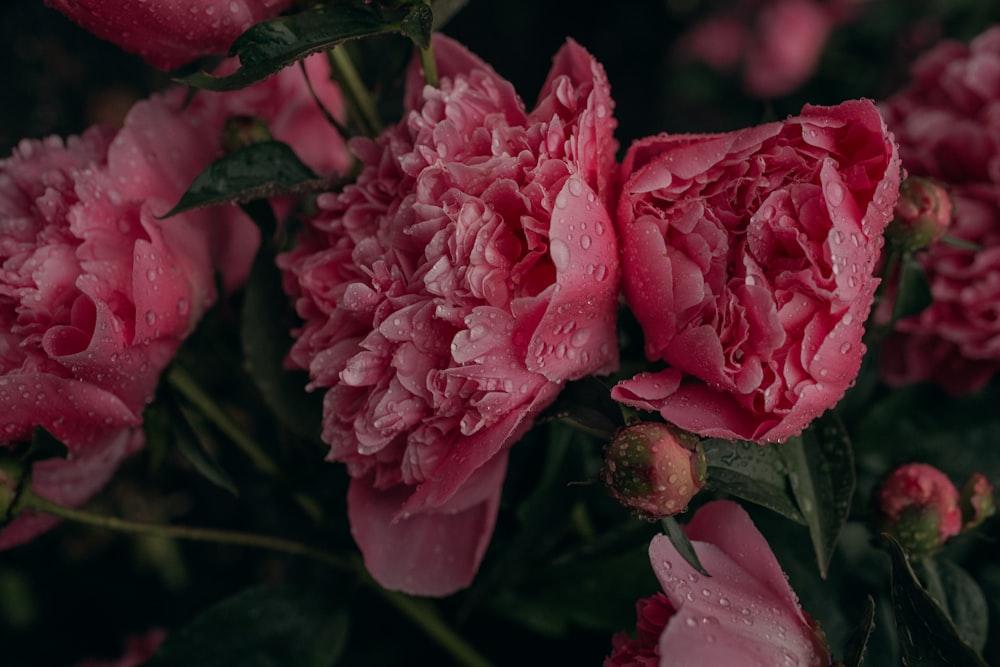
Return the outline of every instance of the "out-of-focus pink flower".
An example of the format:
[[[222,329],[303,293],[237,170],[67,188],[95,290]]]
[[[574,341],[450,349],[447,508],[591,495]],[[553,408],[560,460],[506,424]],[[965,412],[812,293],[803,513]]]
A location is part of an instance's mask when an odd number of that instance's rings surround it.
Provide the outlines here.
[[[567,381],[618,367],[615,322],[619,267],[615,234],[606,205],[614,164],[612,101],[603,68],[582,48],[571,41],[558,52],[535,109],[528,113],[510,84],[453,40],[435,36],[440,88],[424,86],[415,66],[411,70],[405,100],[406,116],[374,141],[358,139],[349,144],[364,166],[356,184],[317,200],[321,211],[295,251],[278,259],[304,322],[290,356],[294,364],[310,370],[312,388],[326,388],[323,439],[332,446],[328,458],[346,463],[352,479],[347,501],[352,530],[370,572],[383,586],[418,594],[445,595],[470,583],[494,528],[508,450]]]
[[[758,15],[755,38],[747,52],[744,77],[744,84],[748,92],[759,98],[772,98],[787,94],[804,83],[815,70],[827,41],[832,27],[831,17],[824,6],[811,0],[779,0],[763,7]]]
[[[216,297],[216,271],[228,290],[244,282],[260,238],[255,225],[235,206],[196,210],[167,219],[158,219],[175,205],[194,177],[221,154],[221,131],[228,117],[255,114],[271,124],[276,135],[293,143],[317,141],[309,122],[291,126],[286,115],[320,115],[299,69],[290,69],[257,86],[232,94],[201,93],[185,107],[186,90],[177,89],[136,104],[120,131],[94,127],[78,137],[21,142],[12,156],[0,162],[0,406],[0,447],[10,449],[31,440],[35,427],[41,425],[69,447],[69,459],[35,464],[32,490],[53,501],[80,504],[107,480],[121,459],[141,446],[140,415],[152,396],[161,371]],[[313,168],[328,170],[347,161],[346,152],[335,131],[327,129],[331,155],[312,155]],[[44,526],[49,521],[20,516],[21,528],[8,527],[0,539],[6,545],[32,537],[24,526]],[[340,101],[333,84],[318,83],[330,103]]]
[[[877,492],[876,507],[880,529],[890,533],[905,547],[913,553],[925,554],[937,550],[946,540],[960,532],[962,527],[962,514],[959,504],[959,493],[955,486],[945,474],[932,466],[921,463],[912,463],[895,468]]]
[[[799,605],[797,598],[763,536],[757,531],[746,512],[732,501],[715,501],[700,508],[684,529],[709,577],[702,576],[683,559],[664,534],[654,537],[649,549],[651,565],[665,592],[637,605],[639,634],[635,641],[620,633],[613,639],[613,653],[605,661],[605,667],[632,665],[735,665],[750,667],[770,667],[793,664],[802,667],[828,667],[833,663],[821,633]]]
[[[255,23],[274,17],[289,7],[295,0],[189,0],[185,2],[172,2],[133,0],[45,0],[46,5],[57,9],[79,25],[101,38],[112,42],[126,51],[139,55],[152,65],[164,69],[175,68],[202,56],[226,54],[237,37]]]
[[[957,394],[980,389],[1000,368],[1000,28],[991,28],[967,46],[953,42],[943,43],[914,63],[912,85],[886,101],[882,107],[886,120],[899,142],[901,158],[910,175],[934,178],[948,188],[954,204],[953,219],[948,235],[980,247],[979,251],[937,243],[919,256],[932,289],[933,303],[918,315],[897,321],[895,331],[882,347],[883,374],[893,386],[930,380]]]
[[[659,411],[667,421],[700,435],[761,441],[781,440],[796,434],[839,400],[857,374],[864,351],[861,338],[878,280],[871,276],[898,191],[899,161],[893,142],[873,104],[867,101],[851,101],[832,107],[806,107],[801,115],[782,122],[720,135],[663,135],[640,140],[631,147],[623,164],[624,184],[617,212],[623,251],[625,294],[644,331],[647,357],[668,363],[663,371],[643,373],[616,385],[613,398],[642,409]]]
[[[151,659],[166,636],[166,632],[158,627],[143,634],[131,636],[126,638],[123,652],[120,658],[109,660],[88,659],[77,663],[74,667],[139,667]]]
[[[744,88],[752,95],[763,98],[779,97],[791,92],[807,81],[816,68],[832,29],[840,14],[832,5],[811,0],[767,0],[761,3],[739,2],[728,11],[707,19],[690,30],[680,41],[680,54],[683,58],[702,61],[718,71],[725,72],[741,67]]]
[[[698,437],[665,423],[645,422],[628,425],[619,430],[605,449],[601,478],[614,498],[631,509],[640,517],[651,521],[685,511],[689,502],[704,485],[707,466],[704,451]]]

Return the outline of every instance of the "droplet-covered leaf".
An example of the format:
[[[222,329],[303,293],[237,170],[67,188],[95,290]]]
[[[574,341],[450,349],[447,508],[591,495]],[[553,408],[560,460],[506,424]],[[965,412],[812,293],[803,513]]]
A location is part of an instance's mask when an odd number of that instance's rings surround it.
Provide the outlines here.
[[[245,667],[329,667],[335,664],[346,642],[348,630],[348,616],[329,594],[275,586],[249,589],[217,604],[203,612],[188,625],[170,634],[146,667],[229,667],[236,664]]]
[[[229,54],[239,58],[241,67],[230,75],[216,76],[202,72],[183,78],[179,82],[198,88],[219,91],[229,91],[246,87],[313,53],[332,48],[346,41],[385,33],[403,33],[418,42],[428,40],[433,19],[430,8],[421,0],[409,0],[394,8],[383,7],[381,3],[366,3],[357,0],[350,2],[328,3],[311,7],[294,14],[262,22],[253,26],[237,39]]]
[[[708,465],[707,486],[716,491],[722,492],[765,507],[803,525],[805,521],[797,507],[789,488],[785,464],[778,447],[766,446],[739,440],[705,439],[703,445]]]
[[[918,580],[901,546],[888,535],[883,534],[889,545],[892,568],[891,586],[892,600],[904,664],[908,667],[987,667],[985,662],[976,651],[963,640],[953,622]]]
[[[167,217],[195,208],[228,203],[243,202],[277,195],[328,189],[332,184],[326,179],[320,179],[302,162],[288,145],[275,141],[263,141],[245,146],[213,162],[195,178],[176,206],[163,217]]]
[[[824,578],[838,540],[849,513],[856,480],[852,446],[847,434],[839,420],[834,414],[828,413],[818,419],[800,436],[792,438],[778,447],[785,462],[789,481],[799,509],[809,529],[817,559],[820,575]]]

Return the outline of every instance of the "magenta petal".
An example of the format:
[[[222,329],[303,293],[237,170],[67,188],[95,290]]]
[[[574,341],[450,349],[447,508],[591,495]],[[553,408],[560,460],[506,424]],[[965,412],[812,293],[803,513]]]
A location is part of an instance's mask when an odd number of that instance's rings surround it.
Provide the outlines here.
[[[363,555],[366,567],[378,583],[388,589],[401,591],[412,595],[445,596],[470,585],[485,552],[495,525],[506,462],[506,453],[494,457],[483,472],[485,477],[468,486],[471,493],[485,496],[478,499],[468,494],[459,494],[448,504],[436,509],[412,514],[403,519],[397,516],[411,488],[401,485],[385,491],[372,488],[372,476],[352,479],[347,498],[351,532]]]
[[[529,370],[539,372],[551,381],[562,382],[596,373],[606,374],[618,368],[618,351],[615,315],[618,290],[618,256],[616,244],[607,239],[614,232],[608,213],[597,201],[596,193],[583,181],[576,176],[571,176],[556,196],[550,231],[550,254],[556,270],[556,290],[530,344],[526,365]]]
[[[660,656],[670,656],[671,665],[747,665],[758,667],[793,664],[803,667],[828,667],[831,662],[827,649],[799,607],[796,598],[765,540],[739,505],[729,501],[716,501],[701,508],[686,530],[705,569],[712,577],[703,577],[681,557],[665,535],[657,535],[650,544],[650,561],[672,605],[677,609],[660,638]]]

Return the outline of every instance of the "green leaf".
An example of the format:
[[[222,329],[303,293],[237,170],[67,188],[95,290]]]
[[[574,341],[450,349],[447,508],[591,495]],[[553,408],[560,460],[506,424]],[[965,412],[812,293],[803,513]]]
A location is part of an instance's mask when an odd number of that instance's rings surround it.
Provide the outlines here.
[[[315,191],[332,188],[337,185],[327,179],[320,179],[303,163],[288,145],[275,141],[263,141],[245,146],[213,162],[195,178],[178,203],[162,217],[166,218],[191,209],[227,203],[242,202],[283,194]]]
[[[284,360],[292,343],[290,334],[291,322],[280,314],[288,313],[288,299],[281,286],[281,274],[275,263],[272,245],[265,242],[255,259],[246,285],[240,327],[240,333],[245,367],[265,402],[277,418],[293,433],[309,439],[318,439],[321,428],[322,398],[320,393],[306,393],[305,388],[309,376],[303,371],[291,371],[284,367]]]
[[[559,396],[556,402],[542,415],[538,421],[558,420],[570,423],[575,427],[605,440],[609,440],[619,428],[624,425],[618,405],[610,396],[610,389],[595,377],[589,376],[580,380],[568,383]]]
[[[750,442],[737,440],[707,439],[702,442],[707,460],[707,487],[765,507],[801,524],[807,523],[798,509],[789,489],[785,463],[778,446],[760,445]]]
[[[685,561],[700,573],[705,576],[710,577],[711,575],[703,567],[689,539],[675,518],[670,515],[661,519],[661,524],[667,537],[670,539],[671,543]]]
[[[298,13],[262,22],[253,26],[237,39],[229,53],[239,58],[242,67],[227,76],[215,76],[202,72],[180,79],[181,83],[198,88],[216,91],[230,91],[246,87],[315,52],[330,49],[346,41],[385,33],[403,33],[406,25],[407,34],[414,40],[424,38],[423,26],[430,21],[430,8],[420,0],[411,0],[394,9],[382,8],[381,3],[341,2],[315,6]]]
[[[232,478],[204,446],[197,432],[191,423],[189,415],[181,406],[175,397],[168,394],[163,401],[171,427],[174,439],[179,451],[201,476],[213,484],[225,490],[235,496],[239,495],[236,485]]]
[[[982,590],[973,578],[964,569],[946,558],[921,559],[911,565],[928,592],[947,614],[964,640],[973,648],[980,651],[985,647],[988,630],[988,608],[986,598]]]
[[[933,299],[930,286],[922,266],[912,253],[904,253],[901,258],[899,270],[900,274],[897,293],[893,306],[892,316],[894,321],[917,314],[929,306]]]
[[[430,46],[434,20],[431,6],[421,3],[412,7],[412,9],[401,21],[401,31],[422,49],[428,49]]]
[[[987,667],[985,662],[974,649],[963,640],[947,614],[919,582],[901,546],[887,534],[882,535],[888,542],[892,567],[891,588],[892,599],[905,667]]]
[[[840,421],[833,413],[828,413],[818,419],[800,436],[791,439],[778,447],[786,465],[789,481],[799,509],[809,528],[821,577],[826,578],[829,563],[848,515],[856,481],[852,445]]]
[[[867,598],[867,607],[862,617],[848,639],[845,648],[845,656],[843,662],[844,667],[862,667],[869,640],[875,627],[875,601],[870,594]]]
[[[346,643],[349,619],[343,609],[327,594],[321,591],[306,591],[284,586],[251,588],[215,605],[198,615],[191,623],[168,636],[146,667],[229,667],[236,665],[243,667],[328,667],[336,662]]]

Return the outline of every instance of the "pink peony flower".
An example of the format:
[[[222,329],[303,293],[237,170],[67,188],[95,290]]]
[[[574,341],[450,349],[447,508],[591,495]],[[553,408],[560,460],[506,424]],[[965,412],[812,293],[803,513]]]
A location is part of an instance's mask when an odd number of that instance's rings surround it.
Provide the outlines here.
[[[900,320],[882,348],[882,373],[892,386],[931,380],[955,394],[973,391],[983,386],[1000,368],[1000,163],[1000,26],[984,33],[967,46],[947,41],[914,63],[912,85],[883,104],[886,120],[898,139],[903,163],[910,175],[934,178],[948,188],[953,202],[953,219],[947,235],[978,245],[978,251],[937,243],[918,256],[930,283],[933,303],[918,315]]]
[[[891,533],[904,547],[913,552],[922,554],[934,552],[949,538],[958,534],[962,528],[962,515],[959,492],[947,475],[930,465],[919,463],[912,463],[895,468],[877,492],[876,507],[880,529]]]
[[[153,66],[163,69],[172,69],[203,56],[226,54],[237,37],[254,24],[276,16],[292,5],[294,0],[189,0],[185,2],[172,2],[121,0],[45,0],[46,5],[60,11],[73,21],[102,39],[113,42],[126,51],[139,55]]]
[[[800,667],[828,667],[833,663],[822,635],[800,605],[773,553],[742,507],[731,501],[713,501],[699,509],[685,529],[704,568],[711,576],[706,578],[685,562],[664,534],[654,537],[649,548],[651,564],[665,592],[637,604],[639,637],[633,640],[622,633],[614,637],[612,654],[604,662],[605,667],[624,665],[737,665],[748,667],[769,667],[794,664]]]
[[[641,374],[614,387],[612,397],[635,407],[659,411],[668,422],[705,436],[771,441],[793,436],[838,401],[857,374],[864,351],[861,338],[878,280],[871,275],[898,190],[899,162],[893,142],[872,103],[853,100],[834,107],[805,107],[800,117],[727,134],[660,136],[639,140],[629,150],[622,168],[625,182],[619,203],[618,222],[623,248],[625,294],[644,331],[648,359],[667,363],[666,369]]]
[[[286,115],[320,114],[298,69],[290,69],[257,86],[237,93],[201,94],[185,107],[186,90],[178,89],[135,105],[118,134],[108,128],[92,128],[79,137],[21,142],[12,156],[0,162],[0,405],[0,447],[11,449],[31,440],[35,426],[43,426],[69,447],[69,459],[36,464],[32,490],[54,501],[78,505],[104,484],[123,457],[141,447],[141,413],[152,397],[159,375],[206,309],[214,302],[216,270],[228,290],[244,282],[260,238],[255,225],[235,206],[197,210],[162,220],[196,175],[219,155],[223,123],[232,115],[258,115],[272,124],[278,136],[292,142],[329,140],[330,155],[311,158],[316,169],[346,164],[347,155],[331,127],[317,136],[313,122],[289,127]],[[35,534],[24,526],[45,526],[52,522],[24,514],[0,536],[2,545],[25,541]],[[319,80],[320,94],[332,103],[340,101],[333,84]],[[326,67],[321,58],[309,66]]]
[[[453,40],[435,36],[441,87],[424,86],[415,67],[410,71],[403,121],[374,140],[356,139],[349,146],[364,164],[356,185],[318,199],[321,211],[296,250],[278,259],[304,322],[289,358],[310,372],[312,389],[326,388],[323,439],[332,446],[327,459],[346,463],[352,479],[347,501],[352,531],[370,572],[383,586],[418,594],[445,595],[470,583],[494,528],[508,450],[567,381],[618,367],[615,325],[618,268],[616,239],[605,204],[614,162],[612,102],[603,69],[573,41],[559,51],[535,109],[528,113],[510,84]]]

